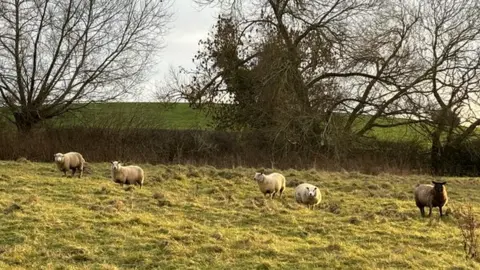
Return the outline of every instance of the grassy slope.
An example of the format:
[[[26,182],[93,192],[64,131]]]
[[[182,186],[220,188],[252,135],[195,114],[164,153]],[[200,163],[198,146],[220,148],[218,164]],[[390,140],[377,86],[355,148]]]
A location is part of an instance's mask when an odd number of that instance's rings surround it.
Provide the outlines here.
[[[52,121],[55,125],[66,126],[78,124],[87,125],[102,126],[112,120],[122,120],[121,122],[128,124],[128,120],[133,119],[134,123],[150,127],[173,129],[208,129],[209,118],[202,111],[191,109],[186,103],[176,104],[170,104],[166,106],[162,103],[105,103],[101,104],[93,104],[82,110],[76,113],[70,114],[58,119]],[[410,126],[400,126],[391,128],[377,128],[368,134],[387,140],[417,139],[421,137]],[[365,122],[367,117],[359,117],[358,124]],[[388,123],[384,121],[381,123]]]
[[[90,125],[103,127],[105,123],[109,123],[113,120],[115,122],[121,122],[128,126],[131,120],[136,125],[150,127],[172,129],[180,129],[203,128],[207,126],[208,120],[204,113],[200,111],[191,109],[187,104],[170,104],[166,105],[162,103],[101,103],[99,104],[92,104],[81,110],[73,113],[68,114],[63,117],[53,120],[53,124],[61,126],[78,125]]]
[[[217,170],[211,167],[161,166],[143,165],[148,176],[143,189],[134,189],[132,201],[130,193],[108,180],[108,164],[94,164],[94,173],[81,180],[61,177],[52,164],[34,163],[0,162],[0,208],[6,212],[0,220],[0,269],[44,269],[48,268],[77,269],[215,269],[312,269],[385,269],[389,268],[434,269],[470,269],[480,267],[476,263],[465,261],[458,231],[451,216],[439,220],[437,210],[432,219],[421,219],[411,197],[412,186],[419,182],[430,182],[428,178],[417,176],[404,177],[387,175],[368,176],[355,173],[345,174],[310,171],[284,171],[291,186],[301,180],[320,185],[324,197],[319,210],[311,211],[295,203],[292,196],[293,188],[288,186],[283,200],[268,201],[262,198],[253,179],[253,169]],[[477,210],[480,206],[480,182],[476,179],[447,179],[452,205],[471,200]],[[20,206],[22,210],[14,210],[13,203]]]
[[[102,127],[111,126],[160,128],[165,129],[209,129],[210,118],[204,112],[190,108],[188,104],[184,103],[176,104],[154,103],[119,103],[104,103],[92,104],[80,110],[46,121],[46,123],[53,126],[62,127],[80,126],[85,127]],[[391,141],[408,140],[412,139],[417,140],[424,140],[418,133],[409,126],[399,126],[390,128],[375,128],[367,134],[370,136],[374,136],[380,139]],[[0,118],[0,126],[5,125],[13,129],[15,127],[2,118]],[[358,120],[358,125],[366,121],[367,117],[360,117]],[[385,120],[381,123],[388,123]]]
[[[116,127],[142,127],[172,129],[202,129],[207,127],[209,121],[204,112],[197,110],[191,109],[188,104],[174,104],[154,103],[105,103],[91,104],[83,108],[46,121],[48,125],[60,127],[82,126],[83,127],[102,127],[114,125]],[[13,124],[7,122],[4,118],[0,118],[0,127],[5,125],[10,128],[14,128]]]

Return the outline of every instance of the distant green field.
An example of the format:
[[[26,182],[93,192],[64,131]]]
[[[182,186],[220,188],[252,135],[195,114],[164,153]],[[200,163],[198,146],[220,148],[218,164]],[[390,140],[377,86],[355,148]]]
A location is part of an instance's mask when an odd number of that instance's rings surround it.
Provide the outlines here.
[[[209,119],[204,112],[190,108],[188,104],[184,103],[175,104],[155,103],[119,103],[102,103],[92,104],[77,110],[70,112],[58,117],[45,121],[46,126],[61,127],[70,127],[74,126],[93,127],[118,127],[122,128],[133,127],[158,128],[165,129],[203,129],[208,128]],[[0,124],[7,128],[14,128],[14,125],[2,118]]]
[[[142,127],[172,129],[203,129],[207,127],[208,119],[204,113],[198,110],[191,109],[186,103],[175,104],[155,103],[100,103],[98,104],[91,104],[84,108],[55,119],[50,122],[55,126],[75,126],[79,125],[84,126],[103,127],[112,125],[124,127]]]
[[[111,103],[101,103],[91,104],[80,109],[69,112],[61,116],[45,121],[48,126],[61,127],[83,126],[86,127],[108,127],[112,126],[119,127],[142,127],[172,129],[202,129],[207,128],[209,120],[203,111],[191,109],[187,103],[172,104],[147,102],[143,103],[113,102]],[[3,118],[1,118],[0,123],[13,128],[14,126]]]
[[[132,103],[114,102],[116,103],[103,103],[91,104],[81,109],[47,121],[46,125],[57,127],[70,127],[74,126],[93,127],[117,127],[121,128],[138,127],[168,129],[210,129],[211,120],[204,112],[190,108],[188,104],[184,103],[172,104],[156,102]],[[366,135],[389,141],[410,140],[422,140],[421,135],[410,126],[400,126],[389,128],[375,128]],[[366,116],[358,118],[357,126],[361,125],[367,118]],[[12,128],[13,124],[7,124]]]

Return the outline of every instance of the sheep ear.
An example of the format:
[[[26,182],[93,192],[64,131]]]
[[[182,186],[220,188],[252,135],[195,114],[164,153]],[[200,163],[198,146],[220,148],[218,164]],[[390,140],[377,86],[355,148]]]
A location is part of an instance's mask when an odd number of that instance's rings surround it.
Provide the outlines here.
[[[307,190],[309,190],[309,187],[306,187]]]
[[[317,190],[317,187],[316,187],[312,190]]]
[[[434,185],[438,183],[436,181],[432,181],[432,185],[433,183]]]

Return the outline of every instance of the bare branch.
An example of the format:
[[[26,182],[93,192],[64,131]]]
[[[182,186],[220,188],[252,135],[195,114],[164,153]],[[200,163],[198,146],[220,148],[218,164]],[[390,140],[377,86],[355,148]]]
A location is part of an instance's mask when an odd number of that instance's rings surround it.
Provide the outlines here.
[[[16,118],[18,128],[27,130],[39,121],[60,115],[68,111],[73,104],[110,100],[127,93],[137,84],[144,80],[146,73],[154,63],[153,55],[163,47],[161,39],[164,35],[170,18],[168,11],[170,1],[143,0],[85,1],[37,0],[39,1],[0,0],[0,80],[3,84],[0,88],[2,98]]]

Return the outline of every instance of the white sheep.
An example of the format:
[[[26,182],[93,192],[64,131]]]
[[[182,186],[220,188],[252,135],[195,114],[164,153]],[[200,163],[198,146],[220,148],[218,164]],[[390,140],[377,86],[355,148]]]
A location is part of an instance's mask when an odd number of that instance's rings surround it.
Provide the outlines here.
[[[144,172],[141,167],[132,165],[128,166],[122,166],[121,162],[115,161],[111,161],[112,167],[111,165],[112,180],[117,183],[124,185],[138,184],[142,188],[144,180]]]
[[[278,193],[279,193],[280,199],[282,194],[285,189],[286,183],[285,177],[282,174],[278,173],[273,173],[266,175],[265,175],[263,171],[261,172],[256,172],[254,178],[255,181],[257,182],[261,192],[265,195],[269,194],[271,199]]]
[[[315,206],[321,202],[321,193],[319,189],[315,186],[311,184],[307,183],[304,183],[299,185],[295,188],[295,198],[297,203],[305,204],[309,207],[308,208],[313,210]]]
[[[85,160],[81,154],[77,152],[69,152],[64,154],[60,153],[56,153],[54,156],[55,162],[57,166],[60,171],[64,172],[65,177],[68,170],[72,170],[72,174],[71,177],[73,177],[77,169],[80,171],[79,178],[81,178],[82,177],[85,164]]]

